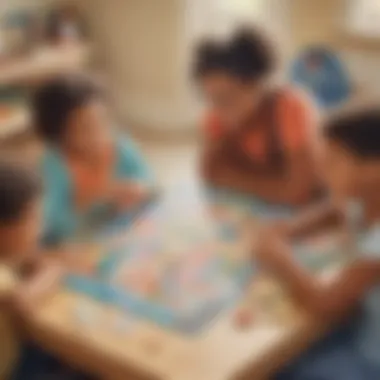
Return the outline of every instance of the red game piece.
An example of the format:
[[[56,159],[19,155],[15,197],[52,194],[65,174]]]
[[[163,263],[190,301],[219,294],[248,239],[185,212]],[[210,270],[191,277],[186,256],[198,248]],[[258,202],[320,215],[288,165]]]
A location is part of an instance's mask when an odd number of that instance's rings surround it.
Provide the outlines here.
[[[234,322],[236,326],[240,329],[243,329],[248,328],[252,325],[254,318],[253,312],[247,308],[242,308],[237,310],[234,316]]]

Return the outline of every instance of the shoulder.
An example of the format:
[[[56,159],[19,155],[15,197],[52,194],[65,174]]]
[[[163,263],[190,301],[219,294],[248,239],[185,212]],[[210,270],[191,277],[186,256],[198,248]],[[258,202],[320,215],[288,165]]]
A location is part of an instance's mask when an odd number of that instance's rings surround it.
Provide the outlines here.
[[[54,149],[46,149],[41,159],[40,164],[40,169],[43,181],[46,187],[46,191],[51,195],[51,192],[60,193],[65,190],[70,186],[70,182],[66,166],[63,158],[59,152]]]
[[[278,101],[280,107],[286,107],[289,109],[295,109],[307,111],[312,111],[310,110],[316,111],[316,104],[313,99],[311,95],[305,90],[299,87],[292,86],[288,85],[278,90]]]
[[[287,87],[280,90],[278,97],[277,109],[277,113],[279,120],[279,125],[284,143],[287,148],[295,151],[301,148],[309,147],[311,143],[314,145],[319,141],[318,134],[319,136],[320,113],[315,106],[313,100],[306,92],[301,89],[293,87]]]
[[[292,126],[296,124],[300,127],[313,128],[321,122],[321,113],[316,104],[312,96],[306,91],[301,88],[288,86],[278,91],[277,102],[277,110],[285,128],[289,127],[290,129],[297,128]]]
[[[138,145],[133,139],[126,136],[121,136],[115,140],[116,142],[116,157],[117,155],[116,164],[116,171],[120,177],[125,177],[146,180],[150,179],[152,176],[151,171],[144,155],[142,154]]]

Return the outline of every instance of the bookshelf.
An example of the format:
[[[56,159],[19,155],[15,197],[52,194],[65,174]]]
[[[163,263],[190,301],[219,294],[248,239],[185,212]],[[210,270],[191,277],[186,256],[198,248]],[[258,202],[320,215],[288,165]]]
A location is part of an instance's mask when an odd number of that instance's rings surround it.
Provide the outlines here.
[[[10,58],[0,63],[0,88],[5,88],[13,86],[19,86],[28,88],[53,76],[65,73],[79,71],[86,66],[90,58],[90,47],[87,45],[77,45],[54,47],[43,47],[25,56],[17,58]],[[0,102],[0,139],[2,140],[27,130],[29,126],[30,114],[25,104],[14,102]]]

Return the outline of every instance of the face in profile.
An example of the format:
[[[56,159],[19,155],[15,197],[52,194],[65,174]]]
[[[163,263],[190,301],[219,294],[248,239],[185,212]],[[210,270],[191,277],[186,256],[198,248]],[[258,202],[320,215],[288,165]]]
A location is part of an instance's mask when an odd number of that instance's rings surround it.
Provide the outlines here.
[[[92,152],[101,151],[109,141],[111,131],[110,128],[110,122],[107,107],[101,100],[94,99],[73,111],[68,120],[65,135],[65,143],[73,149],[82,152]]]
[[[43,219],[41,202],[39,199],[33,201],[26,205],[24,210],[20,215],[18,219],[2,227],[1,226],[2,236],[2,240],[5,244],[6,254],[9,254],[9,260],[15,263],[22,262],[27,256],[36,251],[40,242]]]
[[[208,74],[201,79],[201,86],[206,99],[211,105],[213,111],[224,124],[229,127],[235,128],[245,124],[255,112],[261,96],[260,86],[251,82],[245,82],[241,79],[222,72],[217,72]]]

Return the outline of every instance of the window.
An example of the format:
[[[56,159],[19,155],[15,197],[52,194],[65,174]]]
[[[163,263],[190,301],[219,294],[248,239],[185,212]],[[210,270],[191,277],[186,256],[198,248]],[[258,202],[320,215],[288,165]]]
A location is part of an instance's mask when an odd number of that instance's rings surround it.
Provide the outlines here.
[[[372,37],[380,37],[380,0],[349,0],[348,17],[348,27],[351,32],[365,36]]]
[[[235,26],[241,23],[251,23],[259,20],[265,0],[188,0],[186,10],[186,14],[188,28],[190,28],[190,32],[193,37],[198,37],[206,34],[222,34],[227,33]]]

